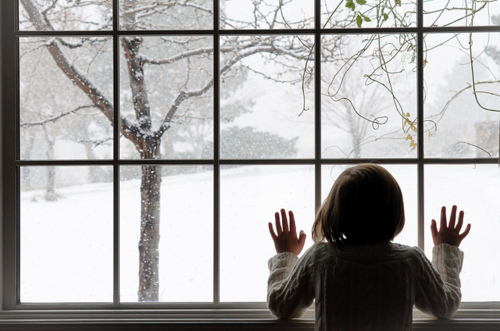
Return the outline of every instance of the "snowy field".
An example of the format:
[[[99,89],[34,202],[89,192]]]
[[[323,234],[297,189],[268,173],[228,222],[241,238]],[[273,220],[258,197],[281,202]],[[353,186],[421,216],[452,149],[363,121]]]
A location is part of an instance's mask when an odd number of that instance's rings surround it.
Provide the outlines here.
[[[42,198],[44,191],[24,191],[21,198],[21,302],[112,302],[113,255],[112,186],[109,182],[59,188],[60,199],[49,203]],[[221,169],[220,271],[220,294],[222,302],[266,301],[267,261],[274,253],[274,247],[268,233],[267,224],[279,208],[293,209],[299,227],[308,233],[306,248],[312,245],[310,230],[314,216],[314,172],[311,166],[248,166]],[[211,302],[213,293],[213,172],[204,170],[193,174],[163,177],[161,196],[160,283],[160,300],[166,302]],[[461,246],[465,254],[462,278],[464,301],[500,301],[500,253],[497,236],[500,231],[500,173],[497,165],[468,166],[429,166],[426,170],[425,185],[426,189],[425,242],[427,256],[431,256],[430,220],[439,216],[440,206],[456,204],[466,212],[466,222],[472,223],[471,233]],[[120,263],[121,299],[124,303],[137,301],[138,273],[138,250],[140,211],[139,180],[121,181],[120,200]],[[411,245],[417,244],[416,201],[416,166],[387,166],[401,185],[405,200],[407,222],[404,231],[395,241]],[[343,168],[339,166],[325,166],[323,170],[322,191],[326,195],[334,179]]]

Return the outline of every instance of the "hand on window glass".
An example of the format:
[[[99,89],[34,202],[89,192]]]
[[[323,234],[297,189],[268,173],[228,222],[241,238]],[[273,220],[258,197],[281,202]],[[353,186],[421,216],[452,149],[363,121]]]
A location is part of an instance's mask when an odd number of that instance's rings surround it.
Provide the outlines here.
[[[432,219],[431,229],[434,245],[438,245],[442,243],[447,243],[454,246],[459,247],[461,242],[468,234],[472,225],[468,224],[464,232],[460,234],[461,229],[463,225],[464,212],[460,211],[457,223],[455,225],[457,206],[453,205],[450,217],[449,224],[447,224],[446,215],[446,208],[443,206],[441,210],[440,228],[438,232],[437,227],[436,220]]]
[[[286,212],[284,209],[281,209],[281,222],[280,219],[280,213],[276,212],[275,215],[276,230],[277,234],[274,232],[272,223],[269,221],[269,230],[275,245],[276,251],[277,253],[290,252],[298,256],[303,249],[306,237],[305,232],[301,230],[299,237],[297,237],[296,228],[293,212],[289,210],[290,224],[288,222]]]

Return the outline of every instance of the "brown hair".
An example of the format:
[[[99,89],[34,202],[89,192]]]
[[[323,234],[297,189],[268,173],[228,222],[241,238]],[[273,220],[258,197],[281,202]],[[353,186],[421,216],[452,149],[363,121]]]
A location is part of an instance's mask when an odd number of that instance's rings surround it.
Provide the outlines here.
[[[333,185],[328,196],[321,207],[316,216],[312,231],[313,241],[318,242],[325,239],[329,242],[340,244],[374,243],[391,240],[402,231],[405,222],[403,198],[400,187],[394,177],[384,168],[375,164],[361,164],[348,168],[341,173]]]

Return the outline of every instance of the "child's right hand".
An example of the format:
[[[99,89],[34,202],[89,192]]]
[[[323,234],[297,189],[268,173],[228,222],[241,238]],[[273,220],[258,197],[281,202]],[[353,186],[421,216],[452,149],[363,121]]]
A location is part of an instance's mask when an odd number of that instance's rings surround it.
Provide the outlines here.
[[[436,222],[434,219],[432,220],[431,229],[434,245],[445,243],[458,247],[463,239],[467,236],[472,225],[468,224],[464,232],[461,235],[460,233],[463,224],[464,212],[460,211],[459,215],[458,222],[455,227],[455,222],[457,207],[456,205],[453,205],[450,217],[449,225],[447,224],[446,217],[446,208],[443,206],[441,210],[440,228],[438,232]]]
[[[290,252],[296,255],[299,255],[303,248],[305,243],[306,235],[304,231],[300,231],[299,235],[297,238],[295,219],[292,211],[289,211],[290,222],[289,226],[288,223],[287,216],[285,210],[281,208],[281,213],[282,221],[280,221],[280,213],[276,212],[275,215],[275,221],[277,234],[274,232],[272,223],[269,221],[269,230],[272,238],[274,242],[277,253]]]

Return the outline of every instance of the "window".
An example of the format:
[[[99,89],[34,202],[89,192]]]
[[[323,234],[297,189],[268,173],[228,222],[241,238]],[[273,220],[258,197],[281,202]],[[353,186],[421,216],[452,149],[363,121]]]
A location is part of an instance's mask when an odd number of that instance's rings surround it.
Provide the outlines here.
[[[484,260],[500,258],[495,242],[499,224],[499,131],[500,1],[462,1],[459,6],[440,1],[332,1],[219,0],[165,1],[135,0],[3,0],[2,4],[3,40],[3,138],[5,251],[4,264],[4,304],[12,310],[57,308],[265,308],[266,260],[274,253],[266,226],[276,209],[294,209],[299,227],[309,231],[317,208],[342,169],[356,163],[374,161],[385,165],[395,176],[404,191],[407,223],[397,242],[423,247],[430,255],[429,225],[442,205],[458,204],[474,227],[462,246],[467,255],[462,275],[464,300],[467,307],[498,307],[500,267]]]

